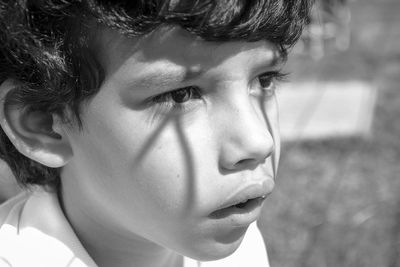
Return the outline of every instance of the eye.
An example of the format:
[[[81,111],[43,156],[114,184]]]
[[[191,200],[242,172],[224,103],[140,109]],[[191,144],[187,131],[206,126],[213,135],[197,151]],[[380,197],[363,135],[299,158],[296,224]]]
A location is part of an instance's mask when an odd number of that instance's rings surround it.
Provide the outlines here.
[[[198,88],[193,86],[188,86],[190,87],[185,87],[159,95],[153,98],[152,101],[158,103],[163,103],[168,102],[174,104],[182,104],[192,99],[200,99],[201,95]]]
[[[273,71],[271,72],[267,72],[262,74],[257,77],[259,86],[262,91],[263,96],[273,96],[275,92],[275,85],[276,81],[281,81],[288,75],[277,71]]]
[[[274,81],[274,76],[268,75],[262,75],[258,77],[259,83],[261,87],[265,90],[267,90],[274,86],[273,79]]]
[[[163,114],[168,113],[168,114],[172,111],[180,113],[185,113],[193,110],[198,107],[201,102],[198,100],[203,100],[203,96],[200,88],[196,86],[188,86],[160,94],[150,98],[146,101],[149,106],[156,108],[155,112],[159,114]]]
[[[200,98],[200,94],[199,96],[196,88],[192,87],[187,87],[185,88],[179,89],[171,92],[170,94],[171,100],[178,104],[181,104],[186,102],[193,98],[197,99]]]

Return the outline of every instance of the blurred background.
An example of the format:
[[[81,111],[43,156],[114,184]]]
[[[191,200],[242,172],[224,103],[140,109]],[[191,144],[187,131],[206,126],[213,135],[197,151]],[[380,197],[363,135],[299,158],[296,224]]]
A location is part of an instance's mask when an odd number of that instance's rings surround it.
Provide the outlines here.
[[[294,48],[287,69],[291,74],[290,83],[282,85],[278,92],[283,140],[283,147],[279,173],[274,192],[267,201],[261,223],[266,240],[272,266],[297,267],[351,267],[400,267],[400,0],[316,0],[312,21],[299,44]]]
[[[268,246],[271,266],[300,267],[350,266],[359,267],[391,267],[400,266],[400,44],[400,0],[316,0],[311,24],[304,33],[300,42],[294,48],[286,70],[290,74],[289,83],[283,83],[277,93],[280,105],[283,146],[279,175],[274,192],[267,201],[261,221],[261,228]],[[18,190],[7,167],[0,162],[0,202],[15,194]]]

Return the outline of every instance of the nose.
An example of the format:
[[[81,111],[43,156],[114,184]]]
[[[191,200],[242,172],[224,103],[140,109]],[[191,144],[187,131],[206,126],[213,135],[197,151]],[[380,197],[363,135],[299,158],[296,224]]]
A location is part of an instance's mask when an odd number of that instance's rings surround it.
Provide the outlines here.
[[[264,110],[269,110],[261,107],[259,102],[252,102],[250,99],[242,97],[224,107],[224,122],[228,122],[223,129],[221,133],[221,146],[219,162],[222,169],[233,171],[243,169],[253,169],[264,162],[268,157],[272,156],[275,148],[273,135],[275,129],[271,129],[271,125],[277,125],[268,121],[270,118],[267,114],[263,114]]]

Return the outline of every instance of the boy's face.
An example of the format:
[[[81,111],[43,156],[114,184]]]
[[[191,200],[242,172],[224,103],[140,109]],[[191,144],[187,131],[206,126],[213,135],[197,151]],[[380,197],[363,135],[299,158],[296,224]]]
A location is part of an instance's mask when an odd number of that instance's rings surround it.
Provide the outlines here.
[[[106,76],[98,94],[84,104],[82,114],[83,130],[66,128],[74,154],[62,173],[64,197],[80,200],[80,213],[128,240],[136,240],[144,238],[185,255],[200,259],[217,259],[232,253],[238,246],[249,224],[255,220],[260,213],[264,196],[268,195],[273,188],[280,147],[278,129],[276,100],[272,92],[278,54],[273,45],[265,41],[215,43],[202,41],[177,28],[165,28],[139,40],[127,39],[113,32],[104,31],[97,51]],[[238,207],[233,205],[248,199],[252,200]]]

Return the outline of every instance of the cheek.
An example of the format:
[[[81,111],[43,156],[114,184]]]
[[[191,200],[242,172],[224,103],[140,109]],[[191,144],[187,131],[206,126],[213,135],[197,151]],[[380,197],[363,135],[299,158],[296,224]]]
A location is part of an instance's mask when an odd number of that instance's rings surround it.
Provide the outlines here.
[[[120,127],[124,124],[97,123],[96,125],[88,125],[89,134],[80,138],[75,144],[76,154],[74,165],[77,173],[85,175],[84,179],[77,179],[78,186],[87,192],[89,206],[95,209],[101,206],[97,213],[105,214],[108,221],[118,217],[118,222],[112,222],[122,228],[133,229],[154,229],[145,233],[149,235],[156,229],[172,228],[179,223],[175,218],[182,217],[190,203],[187,187],[190,179],[186,177],[186,169],[187,163],[177,135],[169,124],[155,137],[149,139],[144,137],[151,136],[153,131],[145,131],[147,125],[137,125],[137,127]],[[125,125],[133,125],[131,121]]]
[[[214,191],[210,190],[209,184],[214,182],[218,169],[216,143],[212,135],[206,112],[198,112],[194,114],[187,114],[179,119],[175,118],[151,120],[145,111],[137,111],[116,105],[105,105],[93,103],[84,120],[85,136],[76,135],[79,142],[75,143],[75,148],[79,155],[75,160],[82,170],[92,177],[85,187],[91,187],[95,186],[97,191],[107,196],[107,201],[112,202],[114,206],[121,205],[126,209],[134,209],[147,217],[151,212],[155,216],[175,216],[199,211],[197,207],[206,205],[199,201],[219,195]]]
[[[202,162],[200,147],[207,148],[204,138],[196,138],[202,133],[192,128],[194,134],[189,135],[183,130],[180,134],[172,125],[166,127],[163,131],[140,159],[139,161],[132,159],[130,171],[137,179],[142,192],[148,192],[149,201],[169,212],[181,212],[185,213],[193,207],[201,187],[199,177],[203,177],[207,169],[205,166],[210,166],[209,162]],[[200,170],[199,166],[203,166],[203,170]]]
[[[86,154],[85,158],[89,159],[85,166],[91,166],[90,172],[94,173],[107,190],[114,188],[118,191],[121,198],[139,201],[148,206],[153,204],[155,208],[165,210],[169,212],[175,212],[179,209],[185,210],[192,202],[197,190],[196,179],[200,171],[197,167],[211,165],[198,161],[203,159],[198,154],[208,154],[205,150],[199,152],[199,148],[208,148],[204,123],[199,121],[193,122],[182,121],[179,126],[173,119],[164,124],[160,123],[149,126],[141,116],[132,112],[118,116],[118,123],[107,120],[103,117],[101,121],[93,119],[89,121],[98,121],[97,123],[88,125],[89,136],[79,146],[79,150]]]

